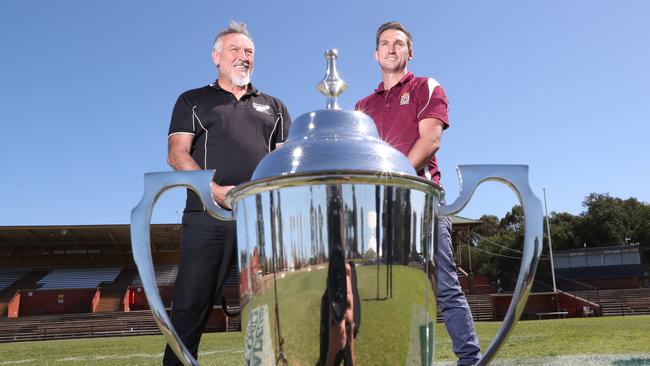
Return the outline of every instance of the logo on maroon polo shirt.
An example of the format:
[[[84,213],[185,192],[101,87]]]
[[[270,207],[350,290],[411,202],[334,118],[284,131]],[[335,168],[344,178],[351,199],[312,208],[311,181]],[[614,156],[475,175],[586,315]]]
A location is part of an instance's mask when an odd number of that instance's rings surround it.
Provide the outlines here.
[[[400,98],[400,105],[405,105],[409,103],[410,97],[410,93],[408,92],[406,92],[402,94]]]

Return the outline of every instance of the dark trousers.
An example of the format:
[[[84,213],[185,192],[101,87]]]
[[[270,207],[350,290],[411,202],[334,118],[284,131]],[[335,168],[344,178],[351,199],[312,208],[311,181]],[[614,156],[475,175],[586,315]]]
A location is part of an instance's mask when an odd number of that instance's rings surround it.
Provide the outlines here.
[[[206,212],[187,212],[183,215],[181,235],[181,249],[179,267],[173,294],[171,320],[174,327],[185,345],[196,359],[201,335],[214,305],[216,292],[220,292],[231,257],[235,252],[234,248],[236,244],[236,227],[234,221],[226,222],[215,219]],[[168,345],[164,353],[163,365],[182,365],[172,350]]]

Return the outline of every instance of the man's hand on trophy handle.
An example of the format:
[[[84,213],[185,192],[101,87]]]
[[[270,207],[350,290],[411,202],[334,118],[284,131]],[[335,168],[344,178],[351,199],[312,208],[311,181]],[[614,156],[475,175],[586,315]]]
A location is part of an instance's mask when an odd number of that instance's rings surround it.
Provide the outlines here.
[[[225,197],[228,192],[236,186],[222,186],[215,184],[217,183],[212,182],[211,186],[212,192],[213,197],[217,204],[222,207],[224,208],[231,209],[231,207],[226,204],[225,201]]]

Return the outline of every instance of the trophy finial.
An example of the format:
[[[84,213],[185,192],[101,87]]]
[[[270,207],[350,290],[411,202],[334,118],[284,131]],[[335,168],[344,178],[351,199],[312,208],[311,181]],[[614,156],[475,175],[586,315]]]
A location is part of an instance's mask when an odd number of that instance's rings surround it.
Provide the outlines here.
[[[337,49],[330,49],[325,52],[325,56],[327,64],[326,74],[324,78],[317,86],[317,90],[327,97],[327,109],[341,109],[337,100],[338,96],[344,92],[347,88],[347,84],[339,77],[336,67],[336,60],[338,57],[338,53]]]

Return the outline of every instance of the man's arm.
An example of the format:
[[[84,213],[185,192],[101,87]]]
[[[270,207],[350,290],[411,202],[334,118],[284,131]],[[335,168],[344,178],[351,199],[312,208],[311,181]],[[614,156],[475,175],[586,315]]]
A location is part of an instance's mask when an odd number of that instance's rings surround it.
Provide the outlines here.
[[[440,146],[441,138],[444,126],[444,122],[436,118],[425,118],[418,123],[418,128],[420,136],[411,149],[408,154],[408,158],[414,168],[418,172],[425,168],[427,164],[438,150]]]
[[[174,134],[168,137],[168,157],[167,159],[168,165],[176,171],[183,170],[200,170],[201,168],[191,156],[190,151],[194,136],[190,134],[182,134]],[[229,207],[224,203],[225,196],[230,189],[234,188],[234,186],[220,186],[213,182],[211,186],[213,197],[218,204],[223,207]]]

